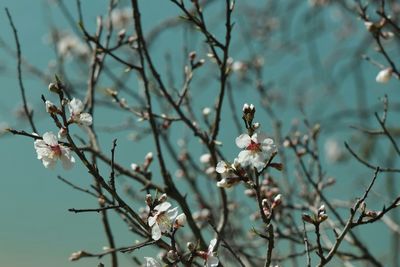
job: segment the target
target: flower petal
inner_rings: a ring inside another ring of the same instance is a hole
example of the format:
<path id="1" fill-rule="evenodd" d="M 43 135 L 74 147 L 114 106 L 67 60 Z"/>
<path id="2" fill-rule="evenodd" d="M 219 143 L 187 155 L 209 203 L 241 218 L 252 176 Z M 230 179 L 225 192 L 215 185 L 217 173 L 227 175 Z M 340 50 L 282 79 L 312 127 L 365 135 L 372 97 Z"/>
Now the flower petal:
<path id="1" fill-rule="evenodd" d="M 42 162 L 45 168 L 54 169 L 56 165 L 57 160 L 53 158 L 48 157 L 44 157 L 43 159 L 42 157 Z"/>
<path id="2" fill-rule="evenodd" d="M 166 214 L 172 222 L 173 221 L 174 221 L 178 214 L 178 208 L 176 207 L 172 209 L 171 209 L 166 212 Z"/>
<path id="3" fill-rule="evenodd" d="M 251 139 L 249 135 L 247 134 L 242 134 L 236 138 L 235 141 L 236 145 L 240 148 L 245 148 L 251 143 Z"/>
<path id="4" fill-rule="evenodd" d="M 48 145 L 53 146 L 58 145 L 58 141 L 56 136 L 51 132 L 47 132 L 43 134 L 43 141 Z"/>
<path id="5" fill-rule="evenodd" d="M 172 205 L 168 202 L 164 202 L 160 204 L 155 207 L 154 210 L 155 210 L 159 213 L 167 211 L 171 206 Z"/>
<path id="6" fill-rule="evenodd" d="M 237 161 L 241 166 L 245 167 L 251 164 L 251 154 L 254 152 L 247 150 L 243 150 L 238 154 Z"/>
<path id="7" fill-rule="evenodd" d="M 68 152 L 68 154 L 62 153 L 61 157 L 60 158 L 60 159 L 62 163 L 63 168 L 66 170 L 68 170 L 72 168 L 75 162 L 74 156 L 73 158 Z"/>
<path id="8" fill-rule="evenodd" d="M 158 224 L 157 223 L 153 225 L 152 230 L 152 236 L 153 240 L 159 240 L 161 237 L 161 230 Z"/>
<path id="9" fill-rule="evenodd" d="M 212 253 L 217 242 L 217 239 L 215 238 L 211 240 L 208 248 L 208 254 L 211 254 Z"/>
<path id="10" fill-rule="evenodd" d="M 78 123 L 82 124 L 83 125 L 88 126 L 92 125 L 92 120 L 93 120 L 91 115 L 88 113 L 81 113 L 79 117 L 79 119 Z"/>
<path id="11" fill-rule="evenodd" d="M 219 161 L 217 165 L 215 170 L 217 170 L 215 171 L 221 174 L 226 172 L 227 170 L 227 164 L 223 161 Z"/>
<path id="12" fill-rule="evenodd" d="M 156 222 L 156 217 L 154 216 L 150 216 L 148 219 L 148 224 L 151 228 Z"/>
<path id="13" fill-rule="evenodd" d="M 84 107 L 83 102 L 81 100 L 74 98 L 69 102 L 68 106 L 70 113 L 79 114 L 83 111 Z"/>
<path id="14" fill-rule="evenodd" d="M 218 257 L 211 255 L 213 256 L 209 256 L 207 259 L 207 267 L 217 267 L 219 265 L 219 261 Z"/>

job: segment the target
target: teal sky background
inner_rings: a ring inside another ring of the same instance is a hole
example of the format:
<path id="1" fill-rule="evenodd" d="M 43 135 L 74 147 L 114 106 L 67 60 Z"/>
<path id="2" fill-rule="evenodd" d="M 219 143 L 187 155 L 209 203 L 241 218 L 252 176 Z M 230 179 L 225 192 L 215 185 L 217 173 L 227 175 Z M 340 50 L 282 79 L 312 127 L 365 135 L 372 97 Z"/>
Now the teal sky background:
<path id="1" fill-rule="evenodd" d="M 0 141 L 0 266 L 13 267 L 51 266 L 68 267 L 96 266 L 98 259 L 87 259 L 72 263 L 67 260 L 71 253 L 82 249 L 99 253 L 106 242 L 98 214 L 75 214 L 68 212 L 68 208 L 96 208 L 96 201 L 68 187 L 55 178 L 59 174 L 82 185 L 88 185 L 91 179 L 81 165 L 68 173 L 59 168 L 49 172 L 36 158 L 32 140 L 16 136 L 1 136 Z M 307 100 L 316 104 L 306 107 L 305 113 L 317 121 L 334 111 L 357 106 L 355 84 L 351 76 L 340 76 L 339 68 L 348 58 L 341 60 L 336 69 L 327 69 L 322 66 L 318 73 L 312 73 L 309 60 L 315 51 L 323 60 L 330 56 L 336 45 L 331 33 L 341 27 L 342 20 L 335 18 L 335 8 L 324 13 L 327 33 L 311 44 L 299 40 L 300 46 L 284 55 L 265 52 L 266 70 L 265 80 L 274 84 L 275 92 L 279 91 L 289 104 L 283 105 L 277 110 L 284 123 L 284 132 L 288 131 L 294 118 L 303 118 L 298 107 L 289 103 L 298 95 L 308 95 Z M 0 37 L 14 49 L 14 39 L 3 9 L 8 6 L 18 30 L 23 58 L 43 71 L 54 58 L 54 53 L 49 45 L 43 42 L 48 31 L 48 13 L 59 29 L 68 29 L 69 25 L 61 16 L 58 9 L 52 4 L 50 14 L 43 0 L 0 0 Z M 0 82 L 1 86 L 0 109 L 0 122 L 5 121 L 13 128 L 29 130 L 28 124 L 17 122 L 13 114 L 21 101 L 16 75 L 16 59 L 0 50 Z M 356 185 L 365 185 L 372 174 L 353 162 L 338 166 L 324 163 L 325 170 L 337 179 L 337 185 L 327 193 L 333 196 L 341 196 L 345 199 L 354 199 L 362 190 Z M 139 144 L 128 141 L 128 131 L 116 134 L 101 133 L 103 151 L 108 151 L 114 138 L 118 137 L 117 159 L 128 167 L 131 162 L 139 162 L 147 152 L 152 150 L 152 145 L 145 141 Z M 35 109 L 35 117 L 41 133 L 54 128 L 41 105 L 40 94 L 49 95 L 46 84 L 24 71 L 24 81 L 29 102 Z M 183 59 L 179 52 L 183 45 L 175 46 L 185 37 L 182 30 L 176 29 L 165 34 L 154 45 L 154 54 L 161 71 L 171 67 L 164 60 L 164 51 L 171 51 L 174 71 Z M 394 99 L 400 95 L 395 91 L 398 81 L 391 81 L 386 87 L 375 83 L 376 68 L 360 60 L 366 79 L 363 89 L 369 104 L 379 103 L 378 98 L 385 94 Z M 168 17 L 180 15 L 169 1 L 151 0 L 141 2 L 143 23 L 146 31 Z M 223 123 L 220 138 L 224 143 L 223 152 L 232 159 L 238 151 L 234 146 L 233 140 L 237 134 L 225 101 Z M 212 83 L 197 80 L 194 95 L 196 102 L 194 108 L 199 112 L 203 107 L 211 105 L 210 98 L 214 99 L 216 90 Z M 93 26 L 97 14 L 106 14 L 108 0 L 82 0 L 86 24 Z M 388 233 L 379 225 L 364 227 L 368 242 L 381 244 L 376 250 L 383 252 L 388 248 Z M 326 125 L 328 131 L 322 130 L 323 137 L 321 143 L 328 137 L 335 135 L 339 143 L 349 139 L 349 121 Z M 235 101 L 240 109 L 243 102 L 259 104 L 258 96 L 240 85 L 234 76 L 231 83 L 235 91 Z M 121 112 L 109 112 L 105 109 L 100 109 L 96 121 L 100 126 L 115 125 L 129 116 Z M 118 245 L 130 245 L 135 241 L 133 236 L 127 233 L 126 227 L 116 217 L 111 217 Z M 340 45 L 354 48 L 363 37 L 363 25 L 354 18 L 351 25 L 356 27 L 355 38 Z M 290 30 L 282 34 L 295 37 L 300 30 L 296 25 L 312 25 L 312 15 L 308 22 L 300 15 L 294 18 Z M 340 89 L 338 94 L 333 95 L 322 85 L 327 72 L 332 72 L 337 79 L 333 82 Z M 248 58 L 248 53 L 239 42 L 232 49 L 235 59 Z M 260 112 L 257 118 L 268 133 L 270 125 L 267 114 Z M 75 1 L 64 1 L 71 12 L 76 17 Z M 128 266 L 128 256 L 120 256 L 121 266 Z M 234 14 L 240 30 L 241 14 Z M 197 49 L 198 38 L 188 41 Z M 382 183 L 377 185 L 377 192 L 386 185 Z M 234 40 L 243 38 L 235 31 Z M 221 27 L 216 20 L 213 24 L 217 30 Z M 200 54 L 204 56 L 206 51 L 199 49 Z M 103 259 L 104 264 L 108 264 L 108 259 Z M 174 131 L 179 133 L 179 126 Z M 202 151 L 195 151 L 200 156 Z M 354 57 L 360 56 L 355 52 Z"/>

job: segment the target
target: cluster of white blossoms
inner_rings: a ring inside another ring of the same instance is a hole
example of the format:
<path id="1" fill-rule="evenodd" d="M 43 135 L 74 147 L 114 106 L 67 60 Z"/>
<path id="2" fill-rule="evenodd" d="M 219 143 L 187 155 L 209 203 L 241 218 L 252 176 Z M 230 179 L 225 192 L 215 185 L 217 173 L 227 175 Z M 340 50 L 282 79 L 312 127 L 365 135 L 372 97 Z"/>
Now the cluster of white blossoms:
<path id="1" fill-rule="evenodd" d="M 43 134 L 42 139 L 37 139 L 34 143 L 34 147 L 36 151 L 38 160 L 41 160 L 45 168 L 53 169 L 55 166 L 58 160 L 61 160 L 64 169 L 70 169 L 75 162 L 75 160 L 71 153 L 70 148 L 58 142 L 58 139 L 63 139 L 66 135 L 68 129 L 61 127 L 58 133 L 58 137 L 52 132 L 47 132 Z M 81 100 L 74 98 L 68 103 L 68 107 L 70 114 L 68 121 L 68 125 L 75 123 L 82 126 L 90 126 L 92 123 L 92 116 L 88 113 L 83 112 L 84 110 L 84 105 Z M 55 116 L 62 113 L 62 112 L 56 105 L 49 101 L 45 101 L 46 112 Z"/>
<path id="2" fill-rule="evenodd" d="M 243 173 L 243 168 L 249 167 L 254 168 L 260 173 L 265 168 L 268 161 L 276 152 L 277 150 L 274 140 L 256 132 L 261 124 L 252 122 L 254 117 L 255 109 L 254 105 L 243 104 L 243 117 L 246 123 L 246 128 L 248 129 L 248 133 L 242 134 L 236 138 L 235 143 L 242 150 L 234 160 L 233 164 L 229 164 L 223 161 L 218 162 L 216 168 L 216 172 L 220 173 L 223 178 L 216 185 L 220 187 L 228 188 L 237 183 L 240 182 L 240 177 Z"/>
<path id="3" fill-rule="evenodd" d="M 166 195 L 162 195 L 159 199 L 160 204 L 156 205 L 150 212 L 150 215 L 148 219 L 148 224 L 152 230 L 152 236 L 153 240 L 158 240 L 161 238 L 162 234 L 178 228 L 183 227 L 186 222 L 186 215 L 182 213 L 178 215 L 178 207 L 172 208 L 172 204 L 166 201 Z M 149 195 L 148 198 L 152 198 Z"/>

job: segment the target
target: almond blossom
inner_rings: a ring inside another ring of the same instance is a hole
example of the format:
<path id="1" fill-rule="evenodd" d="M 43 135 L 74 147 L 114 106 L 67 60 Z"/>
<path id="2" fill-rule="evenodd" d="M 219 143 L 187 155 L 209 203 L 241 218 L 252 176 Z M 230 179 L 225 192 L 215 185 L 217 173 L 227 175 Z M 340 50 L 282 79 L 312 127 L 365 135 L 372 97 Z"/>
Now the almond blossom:
<path id="1" fill-rule="evenodd" d="M 80 57 L 84 57 L 88 55 L 89 51 L 88 47 L 83 43 L 80 40 L 77 36 L 69 33 L 65 34 L 63 34 L 59 39 L 57 43 L 57 50 L 60 55 L 67 58 L 76 55 Z"/>
<path id="2" fill-rule="evenodd" d="M 84 109 L 84 105 L 82 101 L 78 99 L 74 98 L 69 102 L 68 107 L 71 115 L 70 117 L 70 121 L 73 122 L 80 124 L 80 125 L 89 126 L 92 124 L 92 116 L 88 113 L 83 112 Z"/>
<path id="3" fill-rule="evenodd" d="M 178 216 L 178 209 L 177 207 L 170 209 L 172 205 L 168 202 L 163 202 L 156 206 L 152 211 L 152 215 L 148 219 L 148 224 L 152 229 L 152 238 L 155 240 L 160 240 L 162 233 L 170 231 L 172 227 L 181 227 L 187 218 L 181 215 Z M 177 217 L 179 219 L 176 221 Z"/>
<path id="4" fill-rule="evenodd" d="M 34 147 L 36 151 L 38 160 L 41 160 L 45 168 L 53 169 L 58 159 L 60 159 L 62 163 L 63 168 L 68 169 L 72 168 L 72 167 L 75 162 L 75 160 L 71 153 L 70 149 L 58 143 L 57 137 L 51 132 L 47 132 L 43 134 L 43 140 L 36 140 L 34 143 Z"/>
<path id="5" fill-rule="evenodd" d="M 272 139 L 260 136 L 255 132 L 251 137 L 247 134 L 242 134 L 235 139 L 236 144 L 239 148 L 243 149 L 238 155 L 237 161 L 242 167 L 251 166 L 257 169 L 257 171 L 261 171 L 265 166 L 267 161 L 276 151 L 276 147 Z"/>

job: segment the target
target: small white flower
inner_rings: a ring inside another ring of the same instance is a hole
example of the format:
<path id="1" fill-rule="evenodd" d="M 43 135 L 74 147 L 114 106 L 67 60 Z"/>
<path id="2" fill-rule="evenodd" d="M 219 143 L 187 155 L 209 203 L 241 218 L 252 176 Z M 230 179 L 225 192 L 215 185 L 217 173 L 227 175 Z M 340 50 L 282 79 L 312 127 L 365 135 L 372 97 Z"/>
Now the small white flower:
<path id="1" fill-rule="evenodd" d="M 160 267 L 162 266 L 158 261 L 151 257 L 144 257 L 146 261 L 146 265 L 144 266 L 149 267 Z"/>
<path id="2" fill-rule="evenodd" d="M 159 240 L 161 237 L 162 233 L 164 233 L 170 230 L 174 221 L 178 214 L 178 212 L 177 208 L 170 209 L 171 205 L 169 202 L 163 202 L 155 207 L 152 212 L 153 214 L 148 219 L 148 223 L 149 225 L 152 229 L 152 238 L 155 240 Z"/>
<path id="3" fill-rule="evenodd" d="M 57 44 L 57 50 L 60 55 L 64 57 L 70 57 L 74 55 L 81 56 L 86 56 L 89 52 L 89 50 L 87 46 L 83 43 L 80 40 L 77 36 L 68 33 L 61 36 Z"/>
<path id="4" fill-rule="evenodd" d="M 70 120 L 81 125 L 88 126 L 92 125 L 92 116 L 88 113 L 83 112 L 84 109 L 84 105 L 82 101 L 78 99 L 74 98 L 68 103 L 68 107 L 70 112 Z"/>
<path id="5" fill-rule="evenodd" d="M 124 8 L 126 9 L 116 9 L 112 10 L 111 17 L 111 21 L 114 27 L 118 29 L 124 28 L 127 27 L 132 19 L 132 9 L 128 8 Z"/>
<path id="6" fill-rule="evenodd" d="M 249 107 L 248 103 L 245 103 L 243 106 L 242 110 L 243 112 L 249 109 Z"/>
<path id="7" fill-rule="evenodd" d="M 273 153 L 276 152 L 276 147 L 273 140 L 270 138 L 259 137 L 257 133 L 254 133 L 251 137 L 247 134 L 243 134 L 236 138 L 235 143 L 239 148 L 243 149 L 239 154 L 237 159 L 237 163 L 244 167 L 249 166 L 255 167 L 259 172 L 266 166 L 266 162 Z"/>
<path id="8" fill-rule="evenodd" d="M 43 140 L 36 140 L 34 143 L 34 147 L 36 151 L 38 160 L 41 160 L 45 168 L 50 168 L 50 169 L 54 168 L 57 161 L 59 159 L 61 160 L 63 168 L 68 169 L 72 168 L 72 167 L 75 162 L 75 160 L 71 153 L 70 149 L 58 143 L 57 137 L 51 132 L 46 132 L 43 136 Z"/>
<path id="9" fill-rule="evenodd" d="M 392 75 L 393 71 L 393 69 L 391 68 L 387 68 L 382 70 L 377 74 L 376 78 L 376 82 L 381 83 L 387 83 L 390 79 Z"/>
<path id="10" fill-rule="evenodd" d="M 200 162 L 206 164 L 204 163 L 209 163 L 211 159 L 211 155 L 207 153 L 208 154 L 203 154 L 200 158 Z"/>

